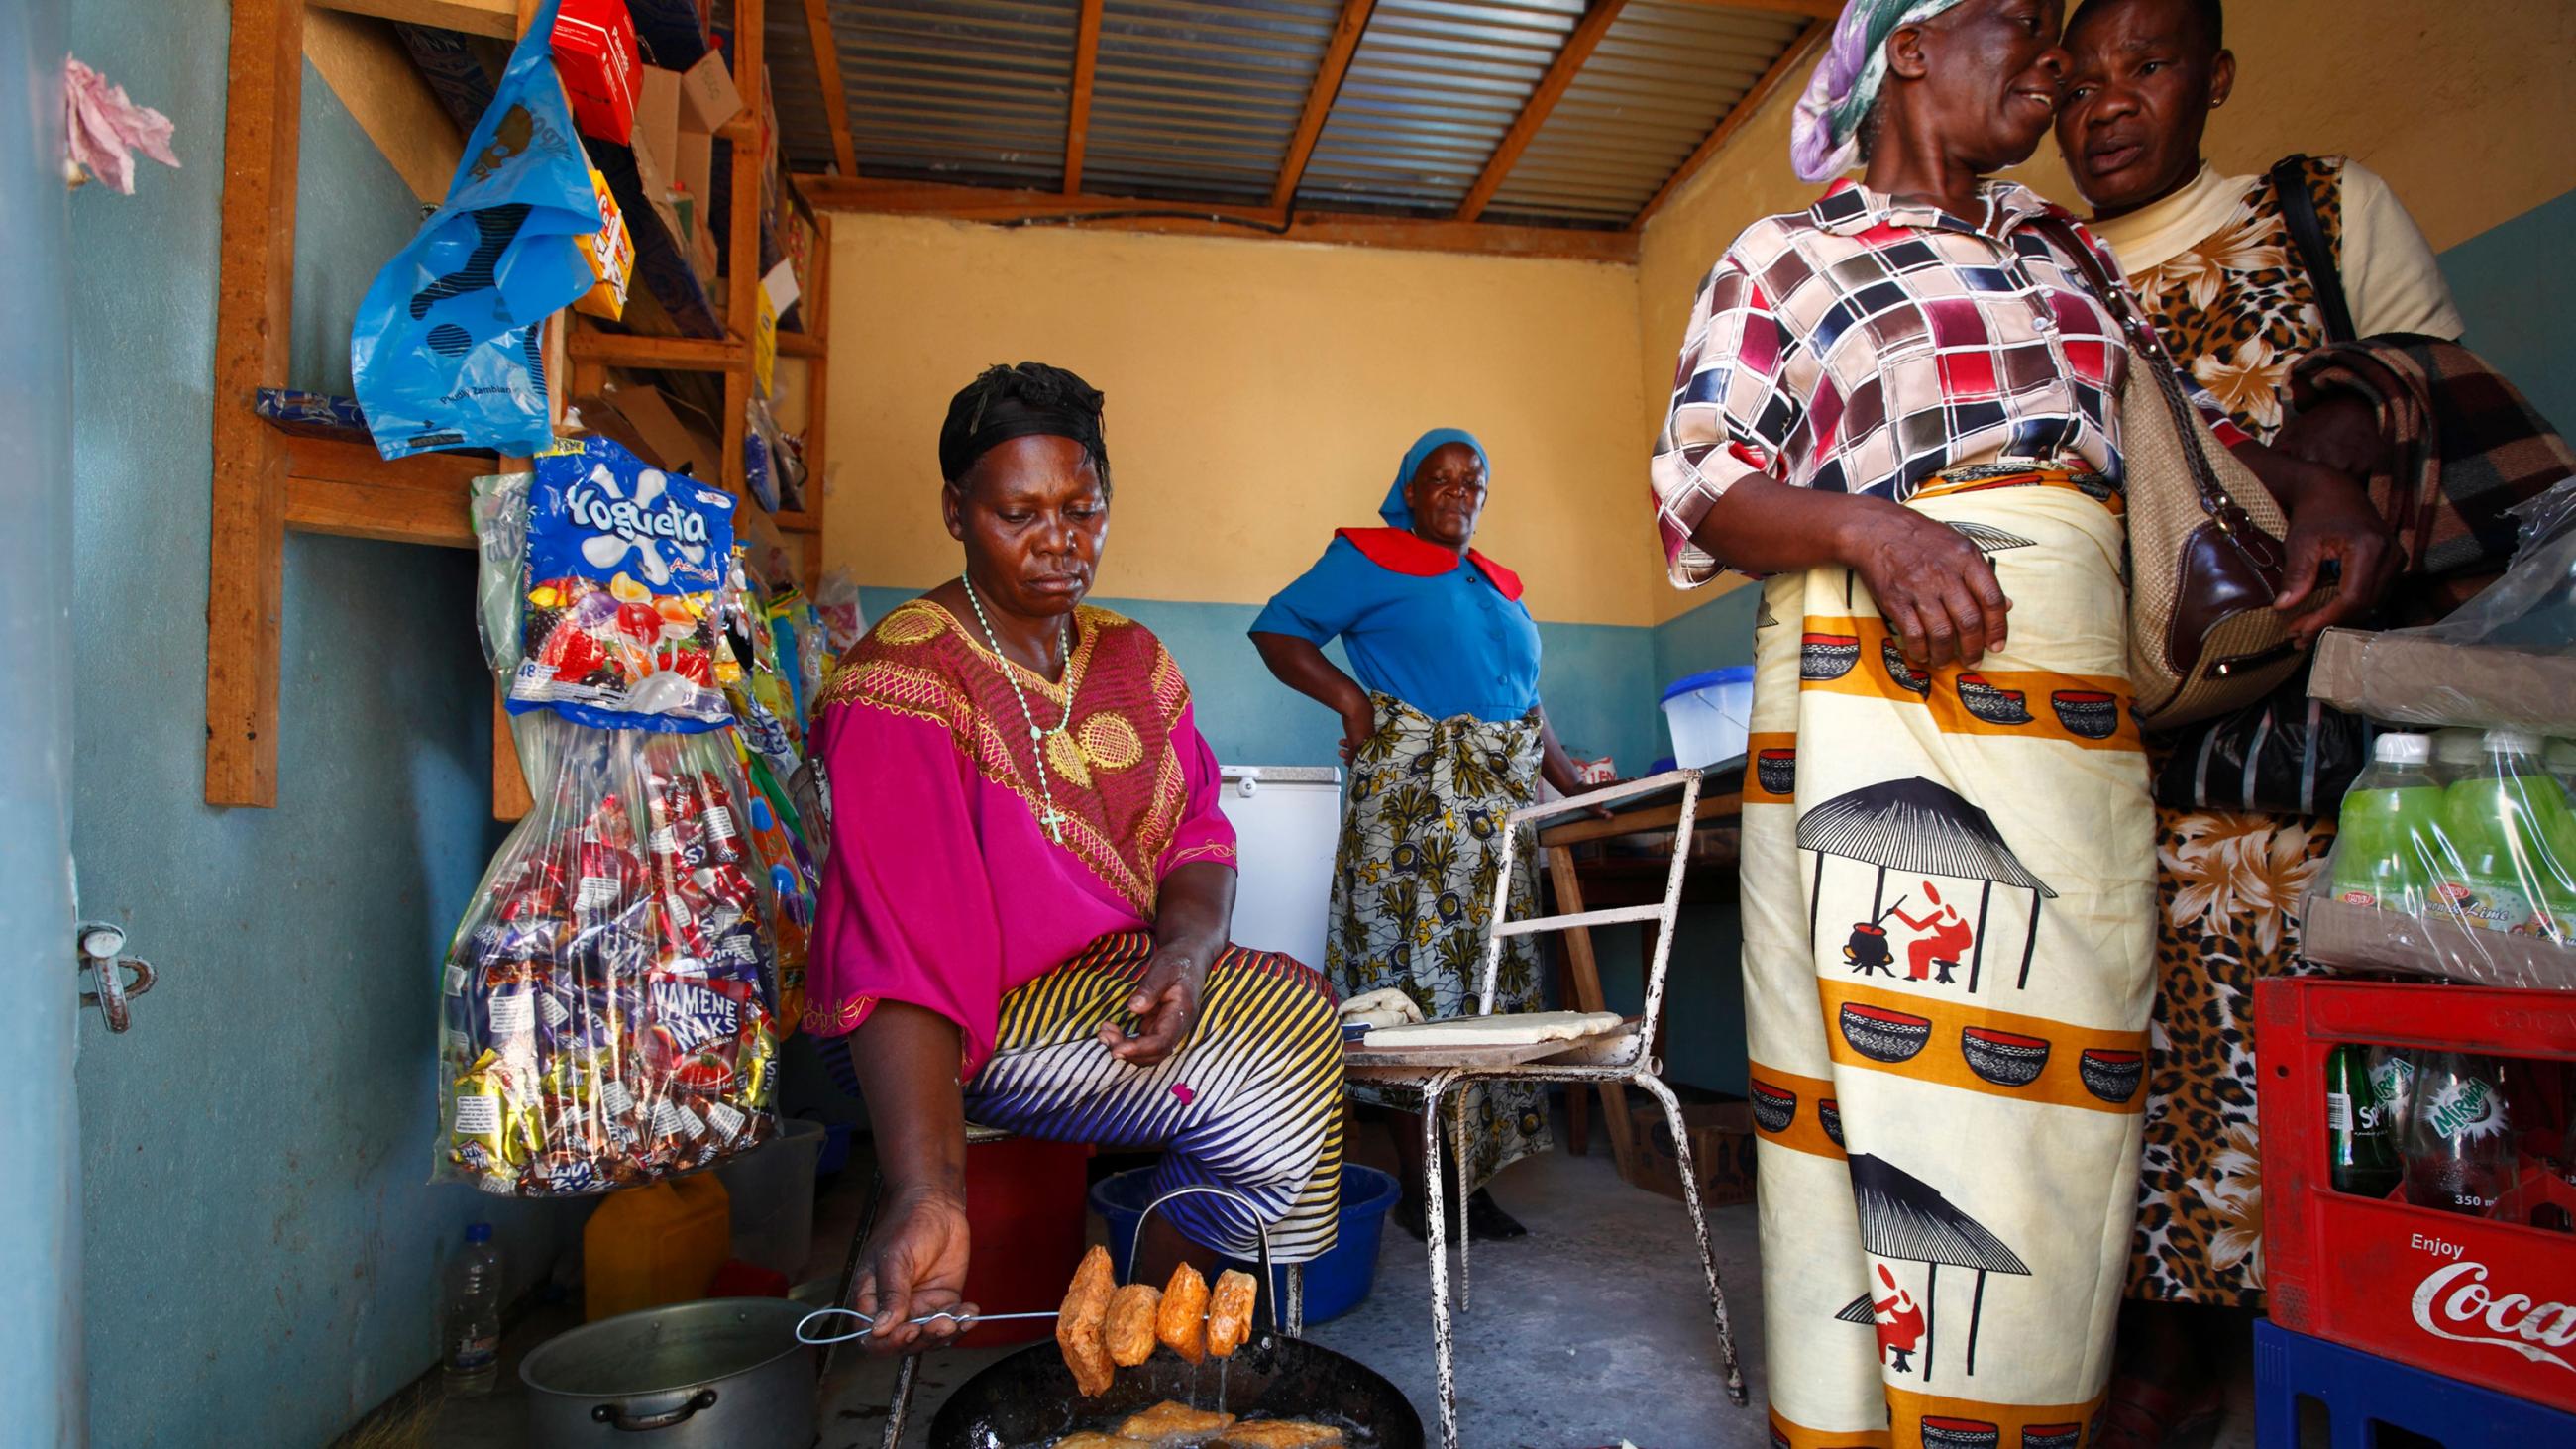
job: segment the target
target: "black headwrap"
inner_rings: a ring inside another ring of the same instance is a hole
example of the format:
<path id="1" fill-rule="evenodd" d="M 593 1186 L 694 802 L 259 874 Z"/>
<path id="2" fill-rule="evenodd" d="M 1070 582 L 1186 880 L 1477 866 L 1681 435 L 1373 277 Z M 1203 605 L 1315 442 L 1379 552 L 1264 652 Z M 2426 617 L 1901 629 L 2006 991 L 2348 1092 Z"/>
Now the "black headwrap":
<path id="1" fill-rule="evenodd" d="M 953 398 L 938 439 L 942 476 L 951 485 L 959 485 L 979 457 L 1001 443 L 1028 436 L 1059 436 L 1078 442 L 1090 457 L 1106 494 L 1109 489 L 1110 472 L 1102 430 L 1103 395 L 1073 372 L 1041 363 L 991 366 Z"/>

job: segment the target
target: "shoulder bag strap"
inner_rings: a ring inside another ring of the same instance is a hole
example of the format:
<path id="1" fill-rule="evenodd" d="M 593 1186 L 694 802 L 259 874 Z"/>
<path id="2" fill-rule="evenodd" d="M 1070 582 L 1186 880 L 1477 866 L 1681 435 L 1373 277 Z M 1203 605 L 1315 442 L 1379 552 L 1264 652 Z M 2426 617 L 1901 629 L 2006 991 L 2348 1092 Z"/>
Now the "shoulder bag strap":
<path id="1" fill-rule="evenodd" d="M 2280 160 L 2269 172 L 2287 231 L 2309 277 L 2324 318 L 2330 342 L 2349 342 L 2357 337 L 2342 280 L 2326 238 L 2306 177 L 2307 155 L 2293 154 Z"/>
<path id="2" fill-rule="evenodd" d="M 2208 431 L 2195 407 L 2183 391 L 2176 368 L 2157 331 L 2138 308 L 2126 284 L 2113 275 L 2071 222 L 2051 215 L 2031 223 L 2074 263 L 2084 282 L 2126 337 L 2133 367 L 2147 368 L 2180 436 L 2191 476 L 2204 508 L 2227 529 L 2232 528 L 2236 504 L 2208 458 Z"/>

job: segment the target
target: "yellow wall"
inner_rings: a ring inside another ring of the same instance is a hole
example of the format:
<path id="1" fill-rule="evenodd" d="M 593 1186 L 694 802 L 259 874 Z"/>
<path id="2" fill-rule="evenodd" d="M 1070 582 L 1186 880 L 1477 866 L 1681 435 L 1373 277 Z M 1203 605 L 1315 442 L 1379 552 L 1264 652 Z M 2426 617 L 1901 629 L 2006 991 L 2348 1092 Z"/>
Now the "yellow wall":
<path id="1" fill-rule="evenodd" d="M 2569 117 L 2576 114 L 2576 5 L 2566 0 L 2480 0 L 2465 6 L 2418 0 L 2239 0 L 2228 7 L 2229 42 L 2240 63 L 2235 99 L 2212 119 L 2209 159 L 2232 171 L 2251 172 L 2292 151 L 2351 154 L 2382 174 L 2415 214 L 2437 250 L 2462 241 L 2576 187 L 2576 144 L 2569 141 Z M 1659 426 L 1688 305 L 1699 281 L 1736 233 L 1760 216 L 1805 205 L 1821 189 L 1797 181 L 1786 160 L 1789 116 L 1807 73 L 1803 65 L 1697 178 L 1650 222 L 1642 238 L 1638 275 L 1644 350 L 1640 365 L 1641 437 Z M 2017 177 L 2060 201 L 2078 200 L 2051 141 Z M 1715 595 L 1658 589 L 1655 618 L 1672 618 Z"/>
<path id="2" fill-rule="evenodd" d="M 1099 591 L 1110 596 L 1257 604 L 1313 562 L 1336 525 L 1368 524 L 1404 450 L 1428 426 L 1462 426 L 1480 435 L 1491 454 L 1495 480 L 1478 546 L 1523 573 L 1535 615 L 1553 621 L 1646 625 L 1661 575 L 1637 566 L 1645 512 L 1635 270 L 1620 266 L 1042 228 L 1015 229 L 845 213 L 835 219 L 831 452 L 835 460 L 825 558 L 869 586 L 927 587 L 957 568 L 958 553 L 939 523 L 935 439 L 949 396 L 986 364 L 1032 359 L 1071 367 L 1107 393 L 1107 435 L 1118 489 Z"/>

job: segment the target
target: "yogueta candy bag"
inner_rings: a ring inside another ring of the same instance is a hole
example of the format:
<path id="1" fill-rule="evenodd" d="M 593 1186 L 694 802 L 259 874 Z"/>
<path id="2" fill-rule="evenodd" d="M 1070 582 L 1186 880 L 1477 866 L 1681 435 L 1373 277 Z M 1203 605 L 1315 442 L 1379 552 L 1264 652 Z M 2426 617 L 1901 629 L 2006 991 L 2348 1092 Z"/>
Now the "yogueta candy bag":
<path id="1" fill-rule="evenodd" d="M 507 693 L 513 714 L 545 707 L 586 725 L 684 731 L 718 728 L 731 720 L 718 673 L 730 664 L 720 640 L 717 598 L 731 564 L 733 500 L 721 491 L 646 465 L 613 440 L 597 437 L 538 458 L 528 506 L 523 570 L 522 649 Z"/>

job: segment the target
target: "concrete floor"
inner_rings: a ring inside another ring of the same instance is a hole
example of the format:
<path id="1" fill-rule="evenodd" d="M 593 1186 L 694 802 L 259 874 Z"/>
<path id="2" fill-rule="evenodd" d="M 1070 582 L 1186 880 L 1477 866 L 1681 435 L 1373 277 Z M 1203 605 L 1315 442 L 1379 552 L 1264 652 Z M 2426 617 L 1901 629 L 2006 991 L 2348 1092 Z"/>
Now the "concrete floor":
<path id="1" fill-rule="evenodd" d="M 1597 1135 L 1590 1158 L 1553 1152 L 1515 1166 L 1495 1186 L 1496 1197 L 1533 1230 L 1526 1240 L 1478 1246 L 1474 1256 L 1475 1307 L 1458 1321 L 1458 1384 L 1462 1439 L 1476 1449 L 1592 1449 L 1628 1442 L 1643 1449 L 1763 1449 L 1767 1444 L 1754 1213 L 1749 1205 L 1712 1210 L 1711 1223 L 1753 1404 L 1740 1410 L 1725 1400 L 1716 1340 L 1681 1204 L 1623 1184 Z M 1310 1327 L 1309 1338 L 1368 1364 L 1407 1391 L 1437 1444 L 1436 1379 L 1429 1327 L 1427 1262 L 1423 1245 L 1389 1225 L 1373 1297 L 1347 1317 Z M 535 1315 L 513 1332 L 500 1393 L 423 1408 L 416 1432 L 364 1439 L 370 1449 L 519 1449 L 524 1405 L 514 1376 L 517 1354 L 570 1325 L 572 1313 Z M 847 1365 L 824 1405 L 821 1449 L 875 1449 L 883 1430 L 893 1364 L 860 1358 Z M 929 1420 L 952 1388 L 1009 1350 L 960 1349 L 926 1360 L 907 1445 L 924 1444 Z M 866 1180 L 862 1169 L 846 1174 L 818 1211 L 814 1274 L 836 1272 Z M 2214 1449 L 2252 1449 L 2250 1347 Z M 1353 1157 L 1385 1163 L 1364 1133 Z"/>

